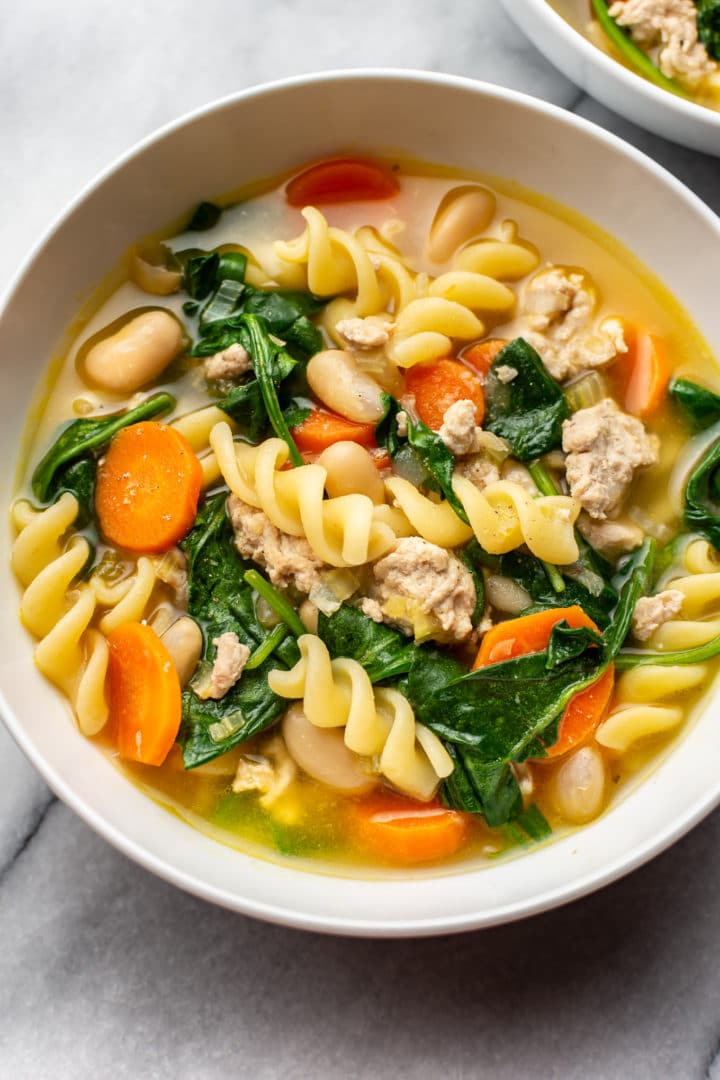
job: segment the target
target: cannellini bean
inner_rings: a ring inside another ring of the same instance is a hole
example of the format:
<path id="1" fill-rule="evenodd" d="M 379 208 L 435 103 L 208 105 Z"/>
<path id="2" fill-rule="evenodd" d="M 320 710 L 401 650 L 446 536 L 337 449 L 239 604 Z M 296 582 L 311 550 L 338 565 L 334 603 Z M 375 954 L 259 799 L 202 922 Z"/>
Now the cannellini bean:
<path id="1" fill-rule="evenodd" d="M 367 495 L 377 506 L 385 502 L 384 484 L 369 452 L 363 447 L 351 441 L 340 441 L 327 448 L 319 456 L 316 462 L 328 470 L 325 488 L 330 498 L 355 493 Z"/>
<path id="2" fill-rule="evenodd" d="M 361 370 L 351 353 L 340 350 L 325 350 L 312 357 L 307 365 L 307 380 L 314 393 L 328 407 L 345 418 L 363 423 L 376 423 L 382 418 L 384 411 L 381 386 L 373 378 Z"/>
<path id="3" fill-rule="evenodd" d="M 167 311 L 159 309 L 140 314 L 124 325 L 119 331 L 101 340 L 88 351 L 84 363 L 84 369 L 91 382 L 109 391 L 120 393 L 132 393 L 156 378 L 179 353 L 183 343 L 183 330 L 177 319 Z"/>
<path id="4" fill-rule="evenodd" d="M 450 191 L 441 202 L 432 224 L 428 244 L 428 255 L 434 262 L 446 262 L 460 246 L 481 233 L 487 228 L 495 213 L 496 201 L 494 195 L 485 188 L 473 186 L 462 186 Z"/>
<path id="5" fill-rule="evenodd" d="M 573 824 L 581 824 L 589 821 L 598 816 L 604 804 L 606 784 L 606 769 L 601 753 L 593 746 L 585 746 L 570 754 L 559 767 L 551 784 L 551 791 L 555 808 L 562 818 Z"/>
<path id="6" fill-rule="evenodd" d="M 186 686 L 193 674 L 201 656 L 203 644 L 202 633 L 197 623 L 188 616 L 183 616 L 177 620 L 162 634 L 161 639 L 169 653 L 176 669 L 181 686 Z"/>
<path id="7" fill-rule="evenodd" d="M 377 783 L 377 778 L 364 771 L 362 758 L 350 751 L 344 743 L 344 730 L 340 728 L 318 728 L 308 721 L 300 704 L 296 703 L 287 710 L 282 723 L 282 732 L 288 751 L 298 766 L 315 779 L 339 791 L 350 794 L 359 794 L 371 790 Z"/>

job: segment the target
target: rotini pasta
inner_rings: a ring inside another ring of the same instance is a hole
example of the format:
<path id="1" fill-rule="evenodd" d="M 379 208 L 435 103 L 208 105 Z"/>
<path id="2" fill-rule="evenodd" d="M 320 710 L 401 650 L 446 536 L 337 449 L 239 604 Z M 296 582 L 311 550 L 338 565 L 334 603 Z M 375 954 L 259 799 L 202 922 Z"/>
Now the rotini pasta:
<path id="1" fill-rule="evenodd" d="M 466 478 L 455 474 L 453 488 L 467 514 L 470 526 L 461 521 L 448 502 L 438 503 L 423 494 L 408 481 L 398 477 L 386 480 L 386 487 L 417 533 L 429 542 L 445 547 L 454 547 L 467 542 L 474 535 L 482 546 L 492 554 L 506 553 L 525 543 L 533 554 L 545 561 L 560 565 L 569 564 L 578 558 L 578 550 L 573 527 L 580 509 L 575 500 L 566 496 L 542 496 L 534 499 L 519 485 L 509 481 L 499 481 L 491 484 L 481 491 Z"/>
<path id="2" fill-rule="evenodd" d="M 440 780 L 452 772 L 452 761 L 438 738 L 424 726 L 416 723 L 410 703 L 399 692 L 386 688 L 374 689 L 364 668 L 358 662 L 348 659 L 331 660 L 325 644 L 315 635 L 304 635 L 297 640 L 302 657 L 290 671 L 275 670 L 268 675 L 271 688 L 278 696 L 301 701 L 308 721 L 320 727 L 345 727 L 345 745 L 355 753 L 370 757 L 379 756 L 379 771 L 398 789 L 423 801 L 431 798 Z"/>
<path id="3" fill-rule="evenodd" d="M 317 556 L 324 562 L 337 567 L 356 566 L 378 558 L 395 543 L 395 533 L 377 514 L 372 501 L 365 495 L 349 495 L 328 499 L 323 499 L 326 471 L 321 465 L 310 464 L 287 471 L 281 471 L 289 452 L 286 444 L 280 439 L 269 439 L 256 447 L 234 442 L 229 427 L 223 423 L 215 425 L 210 438 L 223 478 L 233 494 L 249 505 L 261 509 L 278 529 L 292 536 L 304 536 Z"/>

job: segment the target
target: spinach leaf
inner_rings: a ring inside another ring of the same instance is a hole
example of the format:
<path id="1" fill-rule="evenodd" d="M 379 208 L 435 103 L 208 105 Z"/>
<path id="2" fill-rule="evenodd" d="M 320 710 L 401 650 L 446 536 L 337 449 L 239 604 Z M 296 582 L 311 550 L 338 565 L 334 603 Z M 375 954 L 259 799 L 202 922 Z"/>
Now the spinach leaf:
<path id="1" fill-rule="evenodd" d="M 720 654 L 720 634 L 701 645 L 684 650 L 657 653 L 637 650 L 622 650 L 615 659 L 616 668 L 621 671 L 651 664 L 658 666 L 669 666 L 702 663 Z"/>
<path id="2" fill-rule="evenodd" d="M 403 675 L 409 671 L 417 651 L 415 644 L 401 633 L 381 623 L 376 623 L 357 608 L 344 604 L 330 616 L 320 613 L 318 619 L 318 635 L 326 645 L 332 658 L 347 657 L 361 663 L 373 683 Z"/>
<path id="3" fill-rule="evenodd" d="M 720 0 L 695 0 L 697 11 L 697 26 L 699 38 L 704 44 L 709 55 L 716 60 L 720 60 Z"/>
<path id="4" fill-rule="evenodd" d="M 202 300 L 210 293 L 214 285 L 220 258 L 216 252 L 192 254 L 185 261 L 184 282 L 185 289 L 193 300 Z"/>
<path id="5" fill-rule="evenodd" d="M 78 500 L 79 512 L 74 524 L 76 528 L 84 528 L 93 520 L 96 465 L 94 460 L 89 458 L 82 458 L 62 468 L 56 473 L 53 484 L 53 491 L 56 497 L 68 491 Z"/>
<path id="6" fill-rule="evenodd" d="M 486 411 L 484 427 L 510 442 L 514 456 L 524 462 L 540 456 L 561 445 L 562 423 L 569 415 L 568 407 L 561 389 L 547 371 L 538 353 L 523 338 L 516 338 L 503 348 L 491 364 L 485 385 Z M 510 383 L 504 383 L 496 375 L 500 366 L 510 366 L 519 373 Z"/>
<path id="7" fill-rule="evenodd" d="M 668 392 L 680 409 L 692 430 L 697 431 L 703 430 L 720 420 L 720 396 L 706 388 L 685 378 L 673 378 L 668 387 Z"/>
<path id="8" fill-rule="evenodd" d="M 397 429 L 397 414 L 400 410 L 400 404 L 388 395 L 384 395 L 386 414 L 375 428 L 376 442 L 386 449 L 393 460 L 400 454 L 405 453 L 409 446 L 419 464 L 419 469 L 425 473 L 425 485 L 433 488 L 443 494 L 461 520 L 467 524 L 467 516 L 463 507 L 452 487 L 452 478 L 455 467 L 455 458 L 438 434 L 421 421 L 413 421 L 411 417 L 407 416 L 407 437 L 399 436 Z"/>
<path id="9" fill-rule="evenodd" d="M 610 624 L 603 634 L 610 661 L 616 656 L 629 633 L 632 617 L 637 600 L 648 592 L 652 581 L 656 545 L 654 540 L 648 539 L 621 563 L 619 572 L 613 583 L 620 595 Z"/>
<path id="10" fill-rule="evenodd" d="M 247 383 L 233 387 L 223 399 L 218 402 L 218 407 L 233 418 L 239 426 L 241 434 L 253 443 L 259 442 L 266 434 L 268 430 L 268 419 L 265 411 L 259 383 L 257 379 L 253 379 Z"/>
<path id="11" fill-rule="evenodd" d="M 485 607 L 485 581 L 482 569 L 483 565 L 481 554 L 482 550 L 476 539 L 473 540 L 456 553 L 470 573 L 474 583 L 476 600 L 471 621 L 475 627 L 482 620 Z"/>
<path id="12" fill-rule="evenodd" d="M 720 438 L 709 449 L 691 473 L 686 485 L 684 514 L 685 520 L 689 527 L 704 535 L 716 548 L 720 548 Z"/>
<path id="13" fill-rule="evenodd" d="M 171 411 L 175 405 L 174 397 L 166 393 L 156 393 L 134 408 L 103 417 L 80 419 L 73 421 L 65 427 L 34 470 L 32 478 L 32 488 L 34 496 L 41 502 L 48 502 L 61 490 L 76 490 L 58 486 L 63 482 L 60 475 L 65 467 L 82 459 L 95 460 L 106 447 L 117 432 L 127 426 Z M 85 469 L 81 481 L 77 472 L 73 474 L 75 487 L 79 482 L 85 498 L 89 496 L 88 480 L 89 472 Z"/>
<path id="14" fill-rule="evenodd" d="M 194 527 L 181 544 L 188 558 L 188 613 L 202 625 L 204 637 L 203 662 L 212 664 L 215 654 L 213 639 L 231 630 L 253 653 L 265 643 L 270 635 L 256 617 L 253 589 L 243 579 L 249 565 L 239 555 L 234 545 L 232 529 L 225 510 L 226 492 L 222 492 L 207 501 L 197 517 Z M 211 760 L 273 724 L 288 705 L 270 690 L 267 680 L 269 671 L 279 666 L 291 667 L 299 655 L 294 638 L 272 639 L 278 643 L 274 650 L 256 666 L 243 672 L 242 678 L 219 700 L 199 699 L 190 686 L 183 691 L 183 717 L 178 740 L 182 748 L 185 768 L 190 769 Z"/>
<path id="15" fill-rule="evenodd" d="M 215 275 L 215 291 L 207 302 L 200 316 L 200 338 L 195 342 L 192 352 L 193 356 L 208 356 L 224 350 L 236 342 L 243 344 L 244 314 L 255 315 L 264 318 L 270 333 L 295 347 L 303 359 L 322 349 L 322 336 L 308 317 L 322 309 L 324 302 L 310 294 L 294 291 L 256 289 L 250 285 L 241 283 L 238 278 L 217 280 L 222 270 L 222 258 Z"/>
<path id="16" fill-rule="evenodd" d="M 262 317 L 254 315 L 244 316 L 251 343 L 250 353 L 253 359 L 256 376 L 266 413 L 270 423 L 277 436 L 285 441 L 289 449 L 291 462 L 295 466 L 302 466 L 304 461 L 291 435 L 279 404 L 275 382 L 275 375 L 278 346 L 271 340 L 267 323 Z"/>
<path id="17" fill-rule="evenodd" d="M 201 201 L 194 210 L 186 227 L 186 231 L 204 231 L 213 228 L 217 223 L 222 213 L 222 209 L 212 202 L 206 201 Z"/>
<path id="18" fill-rule="evenodd" d="M 604 32 L 623 57 L 646 78 L 662 88 L 682 97 L 688 96 L 678 83 L 664 75 L 649 57 L 615 21 L 609 14 L 609 5 L 607 0 L 591 0 L 592 6 L 597 19 Z"/>
<path id="19" fill-rule="evenodd" d="M 454 770 L 443 786 L 442 799 L 449 807 L 467 813 L 482 814 L 490 827 L 497 827 L 517 817 L 522 809 L 522 796 L 515 776 L 509 764 L 487 766 L 472 750 L 448 743 L 446 747 L 454 763 Z"/>
<path id="20" fill-rule="evenodd" d="M 571 628 L 564 619 L 555 625 L 547 650 L 547 668 L 553 668 L 581 656 L 591 646 L 603 647 L 604 639 L 599 633 L 588 627 Z"/>

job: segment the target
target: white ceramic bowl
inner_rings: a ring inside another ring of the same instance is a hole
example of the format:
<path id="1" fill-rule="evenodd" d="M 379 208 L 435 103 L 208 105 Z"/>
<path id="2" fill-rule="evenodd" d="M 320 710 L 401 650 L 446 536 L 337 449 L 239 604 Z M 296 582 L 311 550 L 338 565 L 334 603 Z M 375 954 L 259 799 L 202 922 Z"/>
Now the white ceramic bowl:
<path id="1" fill-rule="evenodd" d="M 134 239 L 176 219 L 196 201 L 339 151 L 386 151 L 513 178 L 576 209 L 619 238 L 667 282 L 714 345 L 720 350 L 720 314 L 716 282 L 706 269 L 720 258 L 720 223 L 698 199 L 654 163 L 606 132 L 537 100 L 471 81 L 424 73 L 367 71 L 311 76 L 252 90 L 211 106 L 168 127 L 132 151 L 79 196 L 33 254 L 11 292 L 0 322 L 0 351 L 4 391 L 0 399 L 0 506 L 8 503 L 27 410 L 37 382 L 82 297 L 91 291 Z M 241 912 L 305 928 L 362 935 L 423 935 L 486 926 L 545 909 L 597 888 L 645 861 L 690 828 L 720 800 L 720 746 L 713 709 L 709 707 L 676 749 L 644 783 L 595 823 L 524 856 L 483 868 L 435 875 L 409 872 L 392 880 L 351 879 L 301 871 L 291 864 L 254 858 L 213 842 L 144 796 L 71 723 L 66 704 L 33 668 L 31 642 L 16 620 L 18 590 L 9 570 L 9 534 L 0 529 L 0 659 L 1 711 L 16 740 L 60 797 L 113 844 L 144 866 L 187 890 Z"/>
<path id="2" fill-rule="evenodd" d="M 693 149 L 720 156 L 720 113 L 674 95 L 647 81 L 606 54 L 566 21 L 544 0 L 501 0 L 507 13 L 543 54 L 567 76 L 604 105 L 637 124 L 657 134 Z"/>

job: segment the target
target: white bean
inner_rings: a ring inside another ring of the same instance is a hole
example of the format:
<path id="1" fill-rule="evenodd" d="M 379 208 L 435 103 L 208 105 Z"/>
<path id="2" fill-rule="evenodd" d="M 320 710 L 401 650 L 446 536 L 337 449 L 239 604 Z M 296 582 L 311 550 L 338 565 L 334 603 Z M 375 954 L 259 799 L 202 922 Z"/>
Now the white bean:
<path id="1" fill-rule="evenodd" d="M 344 743 L 344 730 L 340 728 L 318 728 L 308 721 L 300 704 L 296 703 L 287 710 L 282 723 L 282 732 L 288 751 L 298 766 L 315 779 L 339 791 L 350 794 L 359 794 L 371 790 L 377 783 L 377 779 L 365 771 L 362 758 L 350 751 Z"/>
<path id="2" fill-rule="evenodd" d="M 379 474 L 372 457 L 366 449 L 358 444 L 350 441 L 341 441 L 326 448 L 319 456 L 316 462 L 328 470 L 325 486 L 328 496 L 336 497 L 354 493 L 367 495 L 377 506 L 385 502 L 384 484 Z"/>
<path id="3" fill-rule="evenodd" d="M 450 191 L 441 202 L 430 230 L 428 245 L 428 255 L 434 262 L 446 262 L 460 246 L 484 231 L 492 219 L 495 212 L 496 201 L 494 195 L 486 188 L 471 186 L 462 186 Z"/>
<path id="4" fill-rule="evenodd" d="M 382 396 L 383 392 L 377 381 L 361 370 L 351 354 L 342 350 L 325 350 L 314 355 L 307 365 L 307 380 L 313 391 L 322 403 L 345 418 L 363 423 L 377 423 L 384 414 Z"/>
<path id="5" fill-rule="evenodd" d="M 533 604 L 529 593 L 513 580 L 503 576 L 490 574 L 486 581 L 486 596 L 489 603 L 497 610 L 512 615 L 516 615 Z"/>
<path id="6" fill-rule="evenodd" d="M 589 821 L 598 816 L 604 804 L 606 785 L 606 770 L 604 761 L 599 751 L 594 746 L 585 746 L 570 754 L 559 767 L 551 783 L 551 791 L 556 810 L 563 819 L 574 824 L 581 824 Z"/>
<path id="7" fill-rule="evenodd" d="M 188 616 L 183 616 L 177 620 L 162 634 L 161 639 L 171 657 L 179 678 L 180 685 L 184 687 L 189 681 L 193 674 L 201 656 L 203 644 L 202 633 L 197 623 Z"/>
<path id="8" fill-rule="evenodd" d="M 88 351 L 84 363 L 85 372 L 92 383 L 112 392 L 121 393 L 132 393 L 156 378 L 180 352 L 183 342 L 183 330 L 177 319 L 167 311 L 158 309 L 140 314 L 124 325 L 119 331 L 101 340 Z"/>

